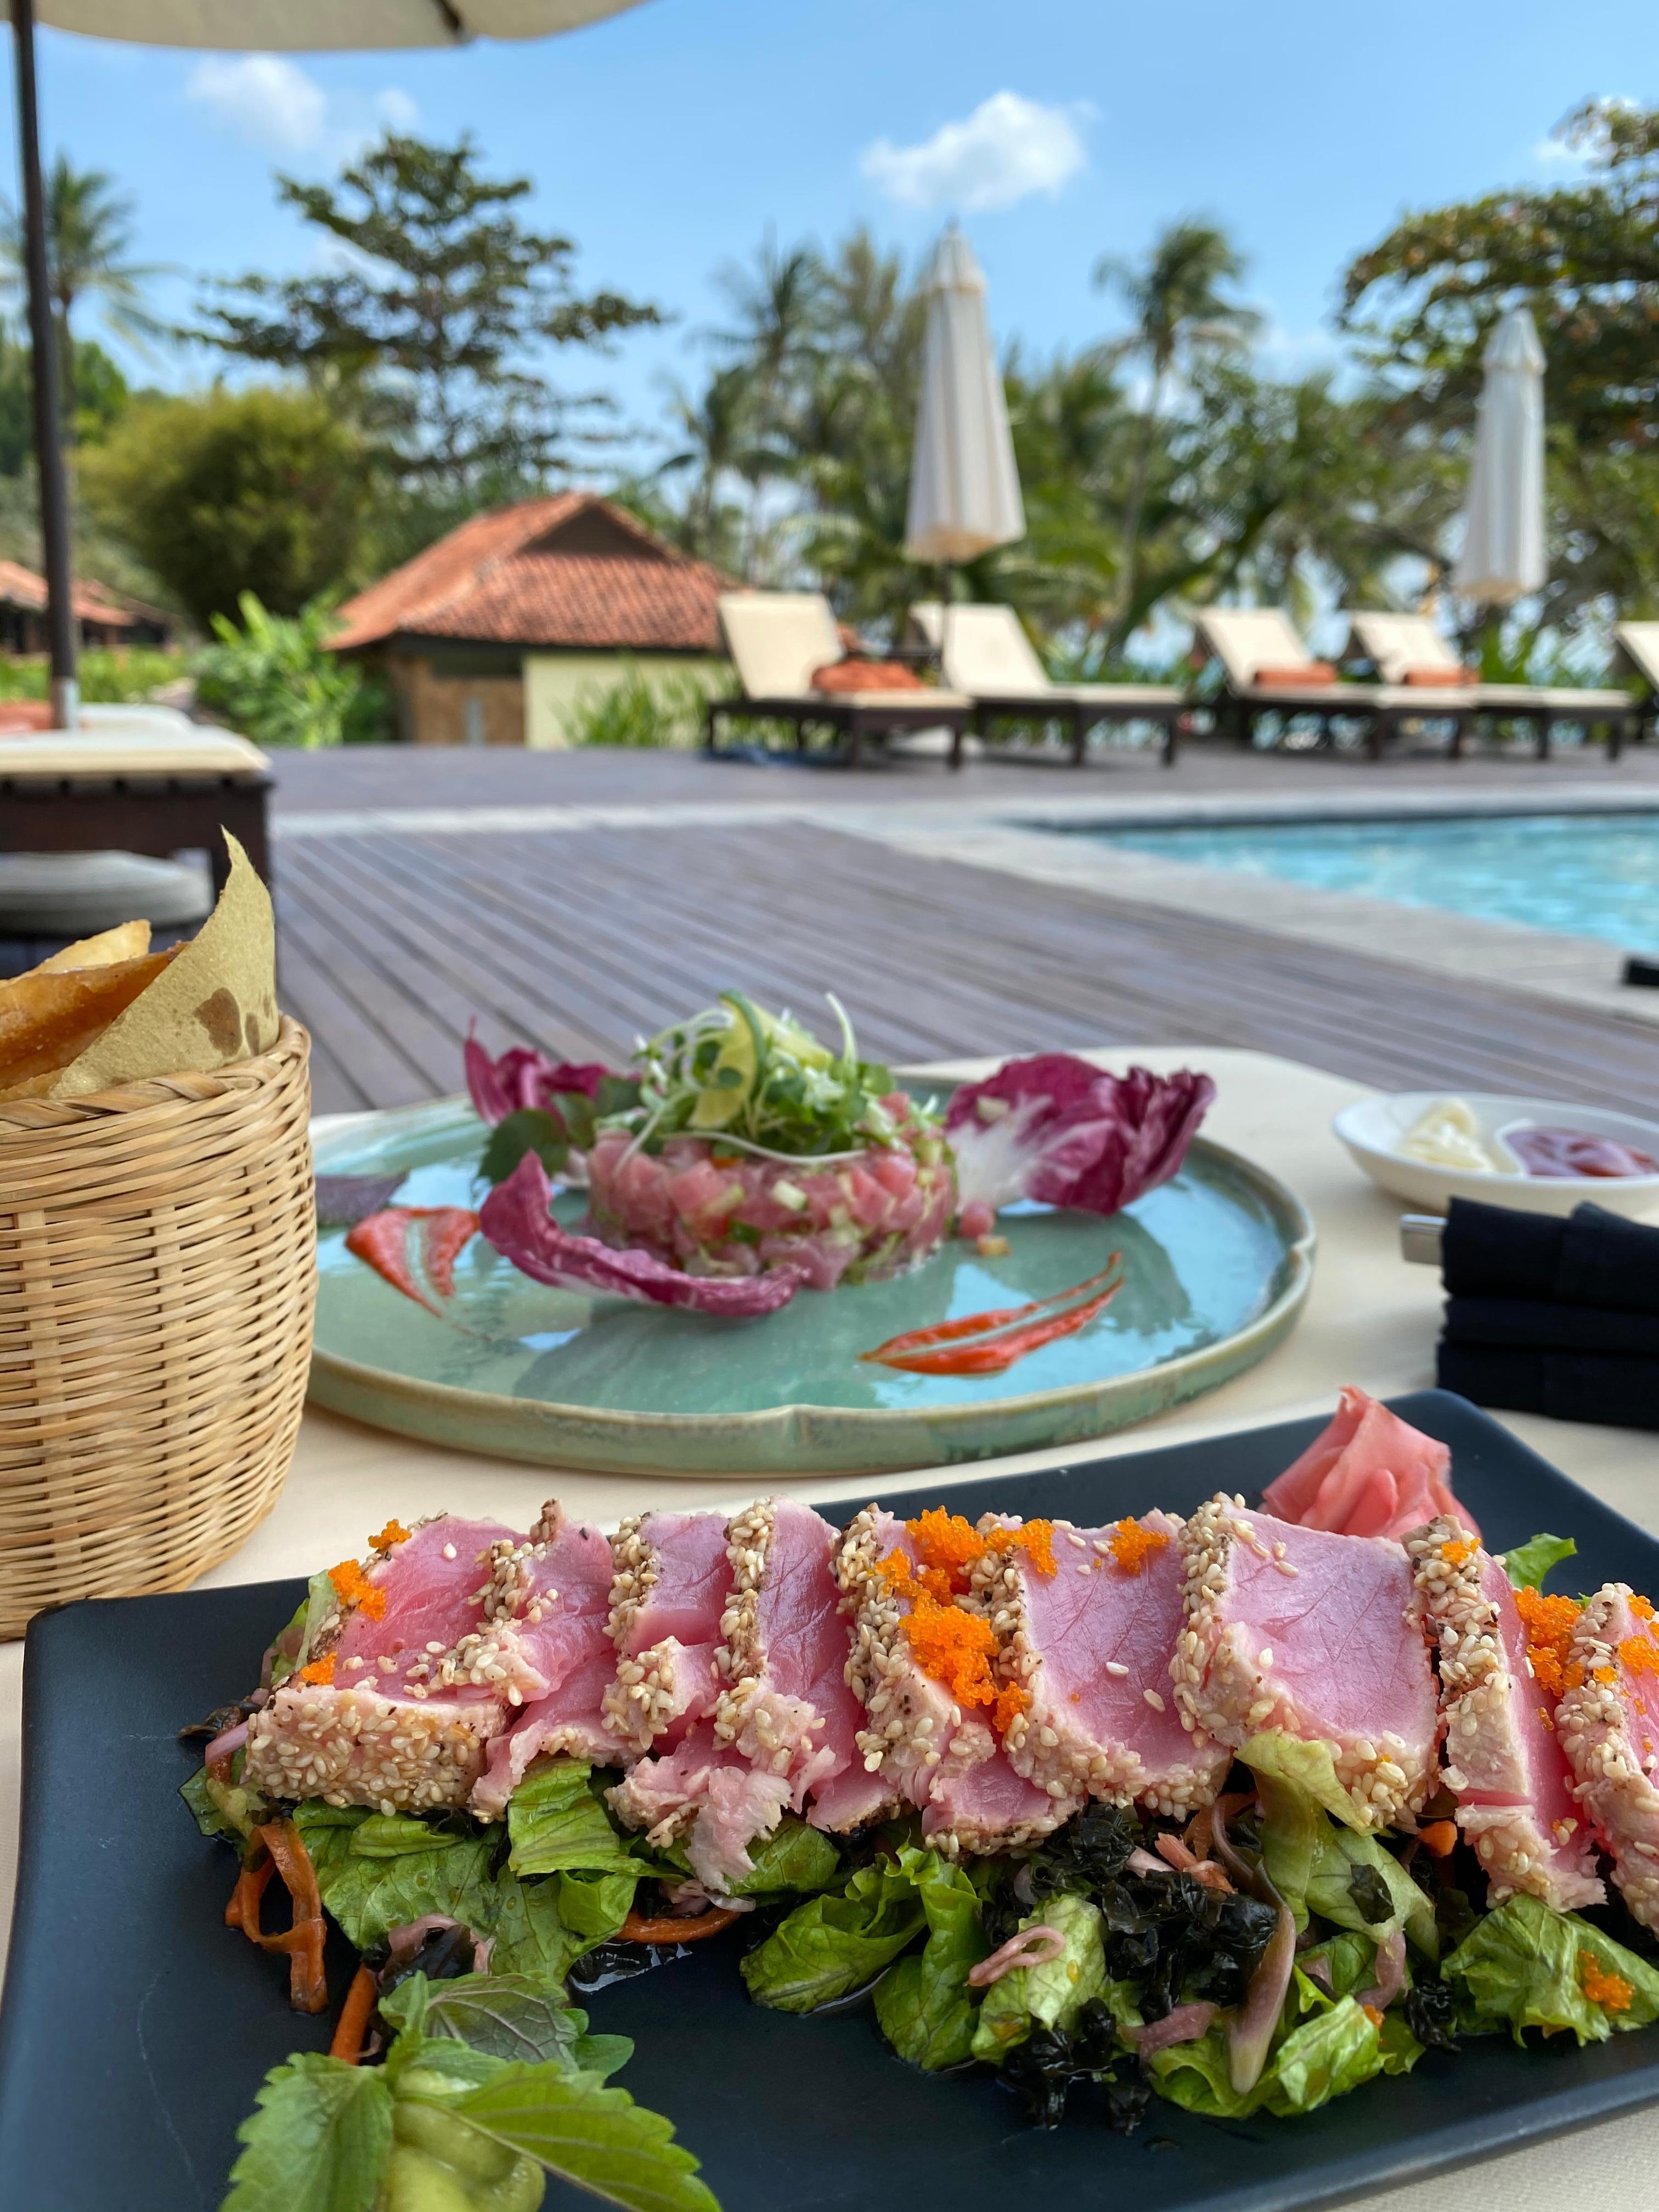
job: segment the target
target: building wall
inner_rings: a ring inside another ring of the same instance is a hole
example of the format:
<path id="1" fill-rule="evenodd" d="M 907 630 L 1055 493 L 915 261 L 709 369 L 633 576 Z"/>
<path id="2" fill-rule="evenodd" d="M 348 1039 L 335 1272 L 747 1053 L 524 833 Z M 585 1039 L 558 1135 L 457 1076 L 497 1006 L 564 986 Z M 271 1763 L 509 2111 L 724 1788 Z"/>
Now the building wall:
<path id="1" fill-rule="evenodd" d="M 464 662 L 448 665 L 416 654 L 399 653 L 390 657 L 386 668 L 393 690 L 400 739 L 419 744 L 523 746 L 525 740 L 525 685 L 521 676 L 507 666 L 471 668 Z"/>
<path id="2" fill-rule="evenodd" d="M 631 665 L 659 696 L 670 695 L 690 678 L 708 691 L 731 688 L 732 665 L 721 657 L 676 654 L 530 652 L 524 654 L 525 742 L 533 748 L 560 749 L 572 743 L 568 725 L 574 709 L 585 699 L 602 694 L 623 680 Z"/>

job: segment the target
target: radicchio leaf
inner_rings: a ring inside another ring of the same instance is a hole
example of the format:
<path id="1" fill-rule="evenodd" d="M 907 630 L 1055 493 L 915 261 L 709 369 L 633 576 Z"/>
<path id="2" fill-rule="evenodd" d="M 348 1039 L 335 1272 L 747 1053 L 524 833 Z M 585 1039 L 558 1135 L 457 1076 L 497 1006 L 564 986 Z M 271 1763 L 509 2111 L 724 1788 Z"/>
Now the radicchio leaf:
<path id="1" fill-rule="evenodd" d="M 513 1047 L 494 1059 L 470 1031 L 463 1049 L 468 1091 L 479 1117 L 492 1126 L 523 1108 L 547 1109 L 561 1091 L 594 1098 L 611 1072 L 599 1063 L 556 1063 L 533 1048 Z"/>
<path id="2" fill-rule="evenodd" d="M 479 1216 L 482 1232 L 489 1243 L 522 1273 L 554 1287 L 614 1295 L 642 1303 L 672 1305 L 732 1318 L 755 1317 L 775 1311 L 790 1301 L 805 1278 L 793 1267 L 781 1267 L 750 1277 L 716 1278 L 692 1276 L 640 1249 L 614 1249 L 596 1238 L 565 1231 L 550 1212 L 550 1186 L 546 1172 L 534 1153 L 526 1153 L 511 1176 L 485 1198 Z"/>
<path id="3" fill-rule="evenodd" d="M 1051 1054 L 1007 1061 L 985 1081 L 957 1088 L 945 1117 L 946 1133 L 955 1155 L 960 1206 L 1000 1207 L 1022 1198 L 1109 1216 L 1175 1175 L 1216 1090 L 1210 1077 L 1185 1070 L 1164 1078 L 1137 1066 L 1119 1078 L 1070 1054 Z"/>

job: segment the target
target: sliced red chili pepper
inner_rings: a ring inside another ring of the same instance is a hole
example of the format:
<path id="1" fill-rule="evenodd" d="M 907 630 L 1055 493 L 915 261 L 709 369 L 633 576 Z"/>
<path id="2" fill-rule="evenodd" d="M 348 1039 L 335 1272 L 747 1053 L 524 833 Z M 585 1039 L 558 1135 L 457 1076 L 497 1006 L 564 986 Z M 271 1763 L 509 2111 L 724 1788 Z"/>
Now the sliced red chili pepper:
<path id="1" fill-rule="evenodd" d="M 441 1310 L 417 1279 L 411 1261 L 411 1233 L 418 1228 L 421 1256 L 434 1289 L 441 1297 L 453 1296 L 454 1261 L 477 1228 L 477 1216 L 466 1209 L 392 1207 L 367 1217 L 347 1231 L 344 1245 L 395 1288 L 437 1316 Z"/>
<path id="2" fill-rule="evenodd" d="M 898 1334 L 859 1357 L 863 1360 L 919 1372 L 949 1373 L 996 1372 L 1056 1336 L 1071 1334 L 1097 1313 L 1121 1285 L 1121 1277 L 1109 1282 L 1121 1257 L 1115 1252 L 1103 1268 L 1081 1283 L 1015 1309 L 993 1310 Z M 961 1356 L 988 1354 L 1018 1340 L 1021 1346 L 1006 1358 L 988 1357 L 982 1364 L 956 1364 L 957 1355 L 945 1348 L 929 1357 L 931 1347 L 960 1346 Z M 1069 1304 L 1103 1283 L 1108 1288 L 1081 1309 Z M 1053 1319 L 1068 1325 L 1039 1334 Z M 1029 1321 L 1024 1331 L 1014 1325 Z"/>
<path id="3" fill-rule="evenodd" d="M 906 1371 L 935 1375 L 969 1376 L 1000 1373 L 1038 1348 L 1077 1332 L 1103 1309 L 1121 1286 L 1121 1281 L 1080 1305 L 979 1341 L 964 1342 L 888 1356 L 883 1364 Z"/>

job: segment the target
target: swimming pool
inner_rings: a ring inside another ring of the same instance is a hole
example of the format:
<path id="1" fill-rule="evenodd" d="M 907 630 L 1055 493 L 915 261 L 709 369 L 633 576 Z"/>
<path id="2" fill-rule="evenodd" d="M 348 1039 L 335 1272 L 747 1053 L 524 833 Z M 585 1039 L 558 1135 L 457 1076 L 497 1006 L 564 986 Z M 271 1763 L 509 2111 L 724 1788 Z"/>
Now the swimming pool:
<path id="1" fill-rule="evenodd" d="M 1362 892 L 1376 897 L 1602 939 L 1639 952 L 1659 950 L 1659 811 L 1632 816 L 1563 816 L 1226 825 L 1139 830 L 1101 828 L 1085 833 L 1115 846 L 1171 860 L 1236 870 L 1325 890 Z"/>

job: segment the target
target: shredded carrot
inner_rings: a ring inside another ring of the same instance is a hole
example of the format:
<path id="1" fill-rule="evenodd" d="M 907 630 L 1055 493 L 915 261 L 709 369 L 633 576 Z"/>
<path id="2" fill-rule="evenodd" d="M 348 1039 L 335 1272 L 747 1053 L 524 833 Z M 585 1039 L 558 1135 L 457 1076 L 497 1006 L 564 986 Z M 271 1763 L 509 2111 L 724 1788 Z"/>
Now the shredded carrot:
<path id="1" fill-rule="evenodd" d="M 353 2066 L 360 2062 L 378 1994 L 379 1978 L 372 1968 L 360 1965 L 349 1986 L 330 2047 L 330 2057 Z"/>
<path id="2" fill-rule="evenodd" d="M 1589 2001 L 1609 2013 L 1622 2013 L 1629 2008 L 1634 1994 L 1632 1985 L 1622 1977 L 1602 1969 L 1595 1955 L 1587 1950 L 1578 1953 L 1579 1977 L 1583 1993 Z"/>
<path id="3" fill-rule="evenodd" d="M 356 1607 L 369 1620 L 377 1620 L 384 1617 L 386 1607 L 386 1595 L 384 1589 L 370 1582 L 358 1561 L 348 1559 L 328 1570 L 328 1576 L 342 1604 L 347 1607 Z"/>
<path id="4" fill-rule="evenodd" d="M 1449 1565 L 1461 1565 L 1468 1561 L 1478 1547 L 1472 1539 L 1455 1539 L 1443 1543 L 1439 1547 L 1441 1555 Z"/>
<path id="5" fill-rule="evenodd" d="M 371 1549 L 384 1555 L 396 1545 L 410 1540 L 411 1532 L 393 1516 L 378 1534 L 369 1537 L 368 1541 Z"/>
<path id="6" fill-rule="evenodd" d="M 1151 1553 L 1168 1546 L 1169 1539 L 1165 1534 L 1146 1529 L 1136 1519 L 1125 1518 L 1116 1523 L 1108 1543 L 1119 1568 L 1127 1574 L 1139 1574 Z"/>
<path id="7" fill-rule="evenodd" d="M 696 1916 L 644 1917 L 631 1911 L 617 1931 L 617 1940 L 647 1944 L 675 1944 L 696 1942 L 721 1930 L 740 1917 L 735 1910 L 714 1907 Z"/>
<path id="8" fill-rule="evenodd" d="M 291 1820 L 279 1820 L 255 1827 L 256 1851 L 240 1871 L 225 1915 L 227 1925 L 239 1929 L 263 1949 L 286 1953 L 290 1959 L 290 2005 L 296 2010 L 314 2014 L 326 2009 L 328 1996 L 324 1962 L 325 1928 L 314 1868 L 298 1830 Z M 292 1900 L 293 1920 L 289 1930 L 267 1936 L 260 1926 L 260 1905 L 273 1873 L 281 1876 Z"/>
<path id="9" fill-rule="evenodd" d="M 303 1683 L 321 1686 L 331 1686 L 334 1680 L 337 1656 L 332 1651 L 299 1669 L 297 1679 Z"/>
<path id="10" fill-rule="evenodd" d="M 1458 1839 L 1458 1831 L 1455 1820 L 1446 1820 L 1425 1824 L 1418 1832 L 1419 1838 L 1425 1850 L 1434 1857 L 1443 1858 L 1451 1854 Z"/>

